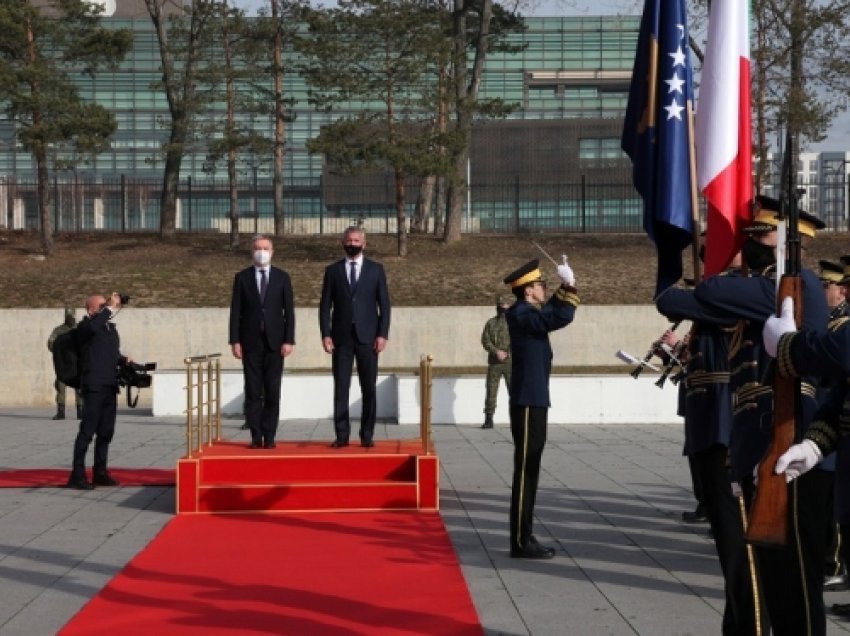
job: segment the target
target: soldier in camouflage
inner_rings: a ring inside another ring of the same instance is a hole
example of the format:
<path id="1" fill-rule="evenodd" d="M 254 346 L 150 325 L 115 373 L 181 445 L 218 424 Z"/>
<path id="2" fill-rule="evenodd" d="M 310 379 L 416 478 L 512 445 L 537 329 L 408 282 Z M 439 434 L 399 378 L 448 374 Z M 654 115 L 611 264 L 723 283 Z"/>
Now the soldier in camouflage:
<path id="1" fill-rule="evenodd" d="M 72 330 L 76 324 L 74 307 L 65 307 L 65 321 L 53 329 L 47 341 L 47 348 L 52 354 L 54 341 L 61 335 L 62 335 Z M 55 400 L 57 408 L 56 414 L 51 418 L 54 420 L 65 420 L 66 391 L 66 385 L 58 380 L 58 378 L 54 380 L 55 396 Z M 82 396 L 80 391 L 76 389 L 75 396 L 77 419 L 81 418 L 82 410 Z"/>
<path id="2" fill-rule="evenodd" d="M 485 420 L 482 429 L 491 429 L 494 425 L 493 418 L 497 403 L 497 396 L 500 378 L 504 377 L 506 387 L 510 390 L 511 371 L 510 348 L 510 338 L 505 317 L 505 313 L 512 303 L 510 298 L 505 296 L 496 296 L 496 315 L 490 318 L 486 323 L 481 336 L 481 342 L 483 347 L 488 354 L 488 367 L 486 381 L 486 393 L 484 410 Z"/>

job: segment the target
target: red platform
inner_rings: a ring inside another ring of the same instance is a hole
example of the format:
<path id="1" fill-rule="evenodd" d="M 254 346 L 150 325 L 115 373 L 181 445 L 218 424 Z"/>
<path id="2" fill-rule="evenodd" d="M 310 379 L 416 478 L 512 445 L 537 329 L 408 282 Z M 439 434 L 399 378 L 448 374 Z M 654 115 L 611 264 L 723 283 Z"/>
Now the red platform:
<path id="1" fill-rule="evenodd" d="M 356 445 L 334 450 L 325 442 L 278 442 L 276 449 L 250 449 L 245 442 L 217 442 L 198 453 L 179 459 L 177 466 L 177 513 L 225 513 L 379 510 L 412 510 L 435 511 L 439 509 L 439 462 L 437 456 L 425 454 L 420 440 L 384 440 L 367 449 Z"/>

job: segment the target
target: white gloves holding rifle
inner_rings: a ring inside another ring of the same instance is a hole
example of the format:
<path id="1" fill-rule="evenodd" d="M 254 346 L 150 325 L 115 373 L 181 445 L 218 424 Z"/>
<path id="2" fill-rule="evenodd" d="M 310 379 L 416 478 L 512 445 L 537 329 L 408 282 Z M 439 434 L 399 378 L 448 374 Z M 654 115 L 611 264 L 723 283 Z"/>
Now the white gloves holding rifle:
<path id="1" fill-rule="evenodd" d="M 562 260 L 561 264 L 557 266 L 557 275 L 563 284 L 569 287 L 575 287 L 575 278 L 572 270 L 567 263 L 567 256 L 562 254 Z"/>
<path id="2" fill-rule="evenodd" d="M 800 443 L 793 445 L 782 455 L 778 459 L 774 470 L 776 474 L 781 474 L 785 472 L 786 482 L 789 482 L 810 470 L 823 459 L 822 453 L 816 444 L 810 440 L 806 439 Z"/>
<path id="3" fill-rule="evenodd" d="M 794 299 L 790 296 L 783 299 L 780 316 L 772 315 L 765 323 L 763 329 L 763 340 L 765 351 L 772 357 L 776 357 L 779 341 L 784 334 L 788 333 L 795 332 L 797 329 L 794 317 Z"/>

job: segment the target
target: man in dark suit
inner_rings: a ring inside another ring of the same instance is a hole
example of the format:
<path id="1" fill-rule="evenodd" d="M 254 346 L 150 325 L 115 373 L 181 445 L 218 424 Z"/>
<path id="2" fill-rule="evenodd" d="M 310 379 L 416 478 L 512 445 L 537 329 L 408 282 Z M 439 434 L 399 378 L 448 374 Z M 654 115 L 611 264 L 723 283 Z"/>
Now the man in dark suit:
<path id="1" fill-rule="evenodd" d="M 360 227 L 348 227 L 341 242 L 347 257 L 326 267 L 319 310 L 319 323 L 324 351 L 332 355 L 332 367 L 334 379 L 334 420 L 336 439 L 330 446 L 337 448 L 348 446 L 350 431 L 349 408 L 349 394 L 353 363 L 356 359 L 362 398 L 360 438 L 362 447 L 372 447 L 376 412 L 376 387 L 378 356 L 386 346 L 390 322 L 390 299 L 383 265 L 362 256 L 366 245 L 365 234 Z"/>
<path id="2" fill-rule="evenodd" d="M 86 298 L 86 315 L 76 328 L 75 332 L 80 353 L 81 383 L 81 392 L 84 397 L 82 417 L 74 445 L 72 470 L 66 487 L 80 490 L 90 490 L 96 486 L 117 486 L 118 482 L 107 471 L 108 449 L 114 434 L 117 410 L 118 368 L 132 361 L 120 353 L 120 341 L 115 325 L 108 321 L 123 307 L 119 293 L 113 293 L 108 302 L 104 296 L 96 294 Z M 85 474 L 85 459 L 90 443 L 95 436 L 93 472 L 93 482 L 88 481 Z"/>
<path id="3" fill-rule="evenodd" d="M 290 276 L 284 271 L 270 265 L 273 252 L 272 241 L 264 236 L 255 236 L 252 242 L 253 264 L 235 275 L 229 321 L 229 339 L 234 357 L 243 361 L 246 421 L 251 434 L 251 448 L 274 448 L 278 423 L 283 359 L 291 353 L 294 347 L 295 321 L 293 294 Z"/>

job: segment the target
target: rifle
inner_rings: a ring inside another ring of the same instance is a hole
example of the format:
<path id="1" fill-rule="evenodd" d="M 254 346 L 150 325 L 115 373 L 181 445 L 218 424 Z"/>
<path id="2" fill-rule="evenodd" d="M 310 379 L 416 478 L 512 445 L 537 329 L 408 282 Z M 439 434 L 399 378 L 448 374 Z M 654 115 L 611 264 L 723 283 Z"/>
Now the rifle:
<path id="1" fill-rule="evenodd" d="M 774 421 L 771 442 L 757 469 L 758 481 L 746 533 L 747 542 L 765 547 L 784 547 L 787 543 L 788 527 L 788 488 L 784 474 L 775 475 L 774 468 L 778 459 L 794 442 L 800 390 L 800 378 L 782 378 L 774 371 L 773 378 L 773 411 Z M 785 272 L 778 281 L 777 304 L 777 315 L 781 309 L 783 299 L 790 296 L 794 299 L 795 321 L 799 329 L 802 315 L 801 245 L 798 227 L 798 202 L 794 179 L 796 171 L 793 149 L 793 140 L 789 126 L 786 138 L 786 151 L 783 168 L 785 180 L 780 208 L 780 220 L 787 219 L 787 228 Z M 778 229 L 782 240 L 782 222 Z"/>

